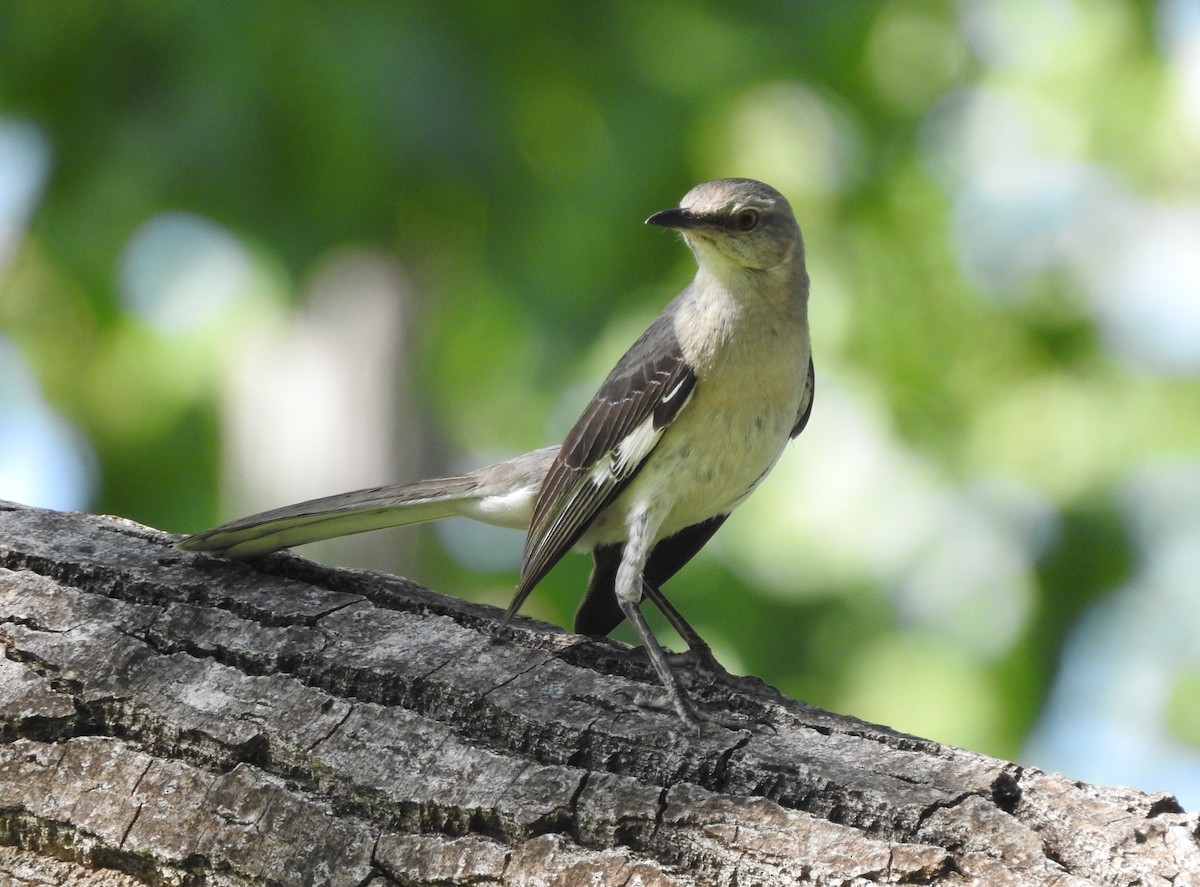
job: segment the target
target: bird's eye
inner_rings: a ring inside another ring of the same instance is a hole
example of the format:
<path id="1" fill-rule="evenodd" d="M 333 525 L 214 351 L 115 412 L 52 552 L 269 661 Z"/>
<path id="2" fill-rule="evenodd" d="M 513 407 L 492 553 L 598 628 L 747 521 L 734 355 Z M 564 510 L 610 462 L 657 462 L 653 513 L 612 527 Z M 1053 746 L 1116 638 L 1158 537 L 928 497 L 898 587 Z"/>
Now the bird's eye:
<path id="1" fill-rule="evenodd" d="M 747 232 L 752 230 L 758 225 L 760 217 L 758 210 L 750 208 L 742 210 L 735 214 L 733 221 L 736 229 L 743 232 Z"/>

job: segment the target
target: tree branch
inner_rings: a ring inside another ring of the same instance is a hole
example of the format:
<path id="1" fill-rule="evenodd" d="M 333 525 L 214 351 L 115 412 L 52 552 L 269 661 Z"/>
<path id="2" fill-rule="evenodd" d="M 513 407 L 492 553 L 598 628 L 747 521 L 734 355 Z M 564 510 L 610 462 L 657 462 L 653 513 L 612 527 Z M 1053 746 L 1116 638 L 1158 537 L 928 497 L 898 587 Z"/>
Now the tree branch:
<path id="1" fill-rule="evenodd" d="M 19 884 L 391 885 L 578 884 L 706 885 L 857 884 L 1183 884 L 1200 873 L 1200 821 L 1167 795 L 1097 787 L 942 745 L 806 706 L 749 677 L 692 690 L 705 706 L 738 712 L 763 725 L 752 731 L 708 727 L 699 739 L 684 736 L 671 713 L 646 712 L 632 701 L 656 681 L 640 652 L 524 619 L 494 640 L 495 610 L 435 594 L 404 578 L 324 567 L 290 554 L 245 564 L 179 553 L 172 537 L 125 521 L 0 504 L 0 821 L 0 874 Z"/>

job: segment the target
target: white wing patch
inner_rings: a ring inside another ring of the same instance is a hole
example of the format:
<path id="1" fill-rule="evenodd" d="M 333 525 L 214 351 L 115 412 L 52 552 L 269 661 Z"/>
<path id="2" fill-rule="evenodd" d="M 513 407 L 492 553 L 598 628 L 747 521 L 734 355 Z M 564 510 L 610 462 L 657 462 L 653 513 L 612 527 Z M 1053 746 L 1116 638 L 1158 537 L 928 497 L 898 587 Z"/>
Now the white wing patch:
<path id="1" fill-rule="evenodd" d="M 686 377 L 679 380 L 675 386 L 660 399 L 660 404 L 668 404 L 684 387 L 690 381 Z"/>
<path id="2" fill-rule="evenodd" d="M 588 472 L 587 479 L 593 485 L 600 486 L 627 478 L 636 471 L 658 443 L 666 428 L 654 428 L 654 417 L 650 415 L 619 442 L 615 449 L 596 462 Z"/>
<path id="3" fill-rule="evenodd" d="M 623 479 L 631 475 L 642 463 L 658 443 L 666 427 L 656 429 L 654 416 L 650 415 L 622 439 L 614 451 L 612 471 L 617 478 Z M 675 389 L 668 397 L 672 396 L 679 389 Z"/>

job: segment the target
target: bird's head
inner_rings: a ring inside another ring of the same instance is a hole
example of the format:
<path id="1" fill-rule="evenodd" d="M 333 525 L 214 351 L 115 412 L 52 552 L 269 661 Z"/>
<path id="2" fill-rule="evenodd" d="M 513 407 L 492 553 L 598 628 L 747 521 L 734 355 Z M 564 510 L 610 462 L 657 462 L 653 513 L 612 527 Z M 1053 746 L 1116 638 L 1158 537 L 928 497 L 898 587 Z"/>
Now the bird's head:
<path id="1" fill-rule="evenodd" d="M 700 266 L 722 278 L 726 271 L 787 271 L 794 262 L 803 265 L 803 249 L 799 229 L 788 201 L 774 188 L 752 179 L 732 178 L 707 182 L 696 186 L 683 197 L 678 208 L 664 210 L 649 217 L 645 223 L 678 230 L 695 255 Z"/>

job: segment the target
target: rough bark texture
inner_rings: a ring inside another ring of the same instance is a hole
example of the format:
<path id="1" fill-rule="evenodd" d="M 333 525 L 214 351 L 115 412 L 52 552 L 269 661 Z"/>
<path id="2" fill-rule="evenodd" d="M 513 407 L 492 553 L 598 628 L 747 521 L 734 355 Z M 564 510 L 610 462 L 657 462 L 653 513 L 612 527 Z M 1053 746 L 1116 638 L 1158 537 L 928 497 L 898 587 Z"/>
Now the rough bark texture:
<path id="1" fill-rule="evenodd" d="M 693 690 L 708 709 L 739 711 L 762 725 L 751 731 L 709 727 L 699 739 L 681 736 L 673 715 L 640 709 L 631 700 L 654 681 L 640 652 L 524 620 L 494 641 L 495 610 L 438 595 L 399 577 L 326 568 L 288 554 L 245 565 L 177 552 L 170 536 L 122 520 L 0 505 L 0 824 L 0 885 L 348 885 L 785 885 L 789 884 L 1200 885 L 1200 827 L 1169 795 L 1091 786 L 810 708 L 750 678 Z"/>

